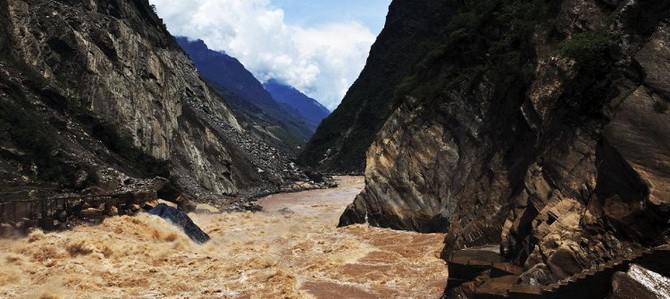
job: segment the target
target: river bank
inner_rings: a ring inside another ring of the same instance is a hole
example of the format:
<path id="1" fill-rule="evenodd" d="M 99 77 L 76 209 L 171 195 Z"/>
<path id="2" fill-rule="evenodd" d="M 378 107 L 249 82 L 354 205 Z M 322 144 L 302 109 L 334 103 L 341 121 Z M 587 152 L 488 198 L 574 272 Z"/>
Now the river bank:
<path id="1" fill-rule="evenodd" d="M 136 217 L 115 217 L 107 219 L 99 226 L 81 226 L 69 231 L 47 234 L 37 231 L 24 238 L 0 241 L 0 297 L 16 298 L 50 296 L 54 298 L 119 298 L 123 297 L 256 298 L 280 297 L 299 298 L 329 298 L 336 297 L 379 298 L 395 297 L 438 298 L 446 285 L 447 269 L 439 254 L 444 236 L 440 234 L 421 234 L 375 228 L 364 225 L 335 228 L 341 211 L 363 187 L 363 179 L 359 177 L 337 177 L 339 188 L 277 194 L 259 199 L 264 212 L 250 213 L 195 214 L 189 215 L 213 239 L 203 246 L 195 245 L 177 228 L 156 217 L 143 214 Z"/>

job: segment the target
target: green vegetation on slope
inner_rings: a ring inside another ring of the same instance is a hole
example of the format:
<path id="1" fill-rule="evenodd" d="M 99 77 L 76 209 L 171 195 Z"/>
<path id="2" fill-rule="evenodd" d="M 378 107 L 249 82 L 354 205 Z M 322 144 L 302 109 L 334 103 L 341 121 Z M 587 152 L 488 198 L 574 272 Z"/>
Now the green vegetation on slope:
<path id="1" fill-rule="evenodd" d="M 564 91 L 565 113 L 586 114 L 599 113 L 605 99 L 609 97 L 611 83 L 615 80 L 612 70 L 618 51 L 613 42 L 614 38 L 603 29 L 582 32 L 558 41 L 533 41 L 533 34 L 540 26 L 551 28 L 553 21 L 548 13 L 549 5 L 543 0 L 523 0 L 507 1 L 488 0 L 484 1 L 464 1 L 449 23 L 437 38 L 427 43 L 433 50 L 419 63 L 414 68 L 412 74 L 405 78 L 396 91 L 399 100 L 408 95 L 414 96 L 425 102 L 435 101 L 439 102 L 449 98 L 449 93 L 469 94 L 477 92 L 477 85 L 484 81 L 492 84 L 498 97 L 505 100 L 522 100 L 533 78 L 536 65 L 535 43 L 556 43 L 554 56 L 575 60 L 577 69 L 575 74 L 569 77 L 562 78 L 572 88 Z"/>
<path id="2" fill-rule="evenodd" d="M 438 100 L 445 97 L 446 93 L 455 90 L 472 90 L 484 75 L 489 80 L 511 88 L 522 88 L 530 83 L 533 71 L 534 49 L 531 40 L 531 35 L 538 24 L 546 19 L 547 4 L 541 0 L 528 0 L 506 1 L 490 0 L 486 1 L 464 1 L 450 21 L 439 36 L 424 45 L 433 49 L 415 66 L 412 74 L 404 79 L 395 92 L 398 98 L 402 98 L 409 95 L 428 101 Z"/>

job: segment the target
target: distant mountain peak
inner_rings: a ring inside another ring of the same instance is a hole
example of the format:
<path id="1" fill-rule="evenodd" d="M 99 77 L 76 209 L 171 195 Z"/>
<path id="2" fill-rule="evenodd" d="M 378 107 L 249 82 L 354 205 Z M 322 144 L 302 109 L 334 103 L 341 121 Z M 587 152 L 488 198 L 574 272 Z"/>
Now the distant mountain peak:
<path id="1" fill-rule="evenodd" d="M 272 133 L 284 146 L 288 145 L 293 151 L 297 147 L 301 147 L 314 133 L 319 122 L 315 122 L 302 116 L 300 112 L 291 106 L 276 100 L 240 61 L 224 52 L 211 50 L 202 40 L 192 40 L 186 37 L 176 37 L 177 41 L 186 54 L 191 58 L 201 76 L 220 94 L 232 105 L 251 119 L 263 124 L 264 130 Z"/>
<path id="2" fill-rule="evenodd" d="M 183 47 L 184 45 L 188 45 L 191 49 L 203 51 L 211 51 L 228 56 L 226 52 L 224 51 L 219 51 L 211 49 L 210 49 L 202 39 L 192 39 L 188 37 L 182 36 L 177 36 L 175 38 L 178 44 Z"/>

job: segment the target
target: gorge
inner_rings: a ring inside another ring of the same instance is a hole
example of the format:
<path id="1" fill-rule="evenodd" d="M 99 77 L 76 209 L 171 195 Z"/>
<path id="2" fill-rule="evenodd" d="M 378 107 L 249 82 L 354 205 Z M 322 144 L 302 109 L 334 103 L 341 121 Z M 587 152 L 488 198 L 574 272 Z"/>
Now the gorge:
<path id="1" fill-rule="evenodd" d="M 352 297 L 539 298 L 612 298 L 668 296 L 670 225 L 670 123 L 668 119 L 670 100 L 670 2 L 659 0 L 515 0 L 511 1 L 393 0 L 384 27 L 371 50 L 366 65 L 338 108 L 328 115 L 317 102 L 304 111 L 272 99 L 296 91 L 273 80 L 261 85 L 235 58 L 211 52 L 202 44 L 172 37 L 147 0 L 3 0 L 0 9 L 0 203 L 68 194 L 74 198 L 130 192 L 136 204 L 164 195 L 217 206 L 216 214 L 190 214 L 214 240 L 199 248 L 176 230 L 147 215 L 111 217 L 98 226 L 79 226 L 69 231 L 54 233 L 33 232 L 19 239 L 0 241 L 3 250 L 0 295 L 14 297 L 29 292 L 49 294 L 48 289 L 27 290 L 25 283 L 45 283 L 67 298 L 66 288 L 75 286 L 74 296 L 150 296 L 330 298 L 341 293 Z M 272 195 L 255 202 L 251 198 L 282 191 L 310 188 L 323 179 L 320 172 L 340 174 L 364 173 L 364 177 L 338 177 L 340 188 Z M 46 279 L 56 273 L 73 273 L 82 269 L 109 280 L 89 280 L 73 275 L 58 281 Z M 197 60 L 194 50 L 230 62 L 207 73 L 208 61 Z M 218 213 L 230 207 L 262 205 L 264 212 Z M 158 276 L 173 276 L 180 281 L 163 288 Z M 49 216 L 42 205 L 33 213 L 36 218 Z M 215 71 L 237 69 L 228 78 Z M 140 261 L 138 270 L 128 265 Z"/>

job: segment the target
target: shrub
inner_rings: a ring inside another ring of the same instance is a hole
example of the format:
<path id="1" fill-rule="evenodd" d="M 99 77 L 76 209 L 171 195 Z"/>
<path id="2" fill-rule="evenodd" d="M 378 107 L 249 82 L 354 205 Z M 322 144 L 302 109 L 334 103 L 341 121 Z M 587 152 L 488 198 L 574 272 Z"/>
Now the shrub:
<path id="1" fill-rule="evenodd" d="M 613 43 L 610 35 L 606 31 L 600 30 L 584 32 L 575 35 L 569 40 L 560 45 L 556 50 L 557 54 L 574 59 L 581 64 L 595 64 L 603 60 L 606 56 Z"/>

